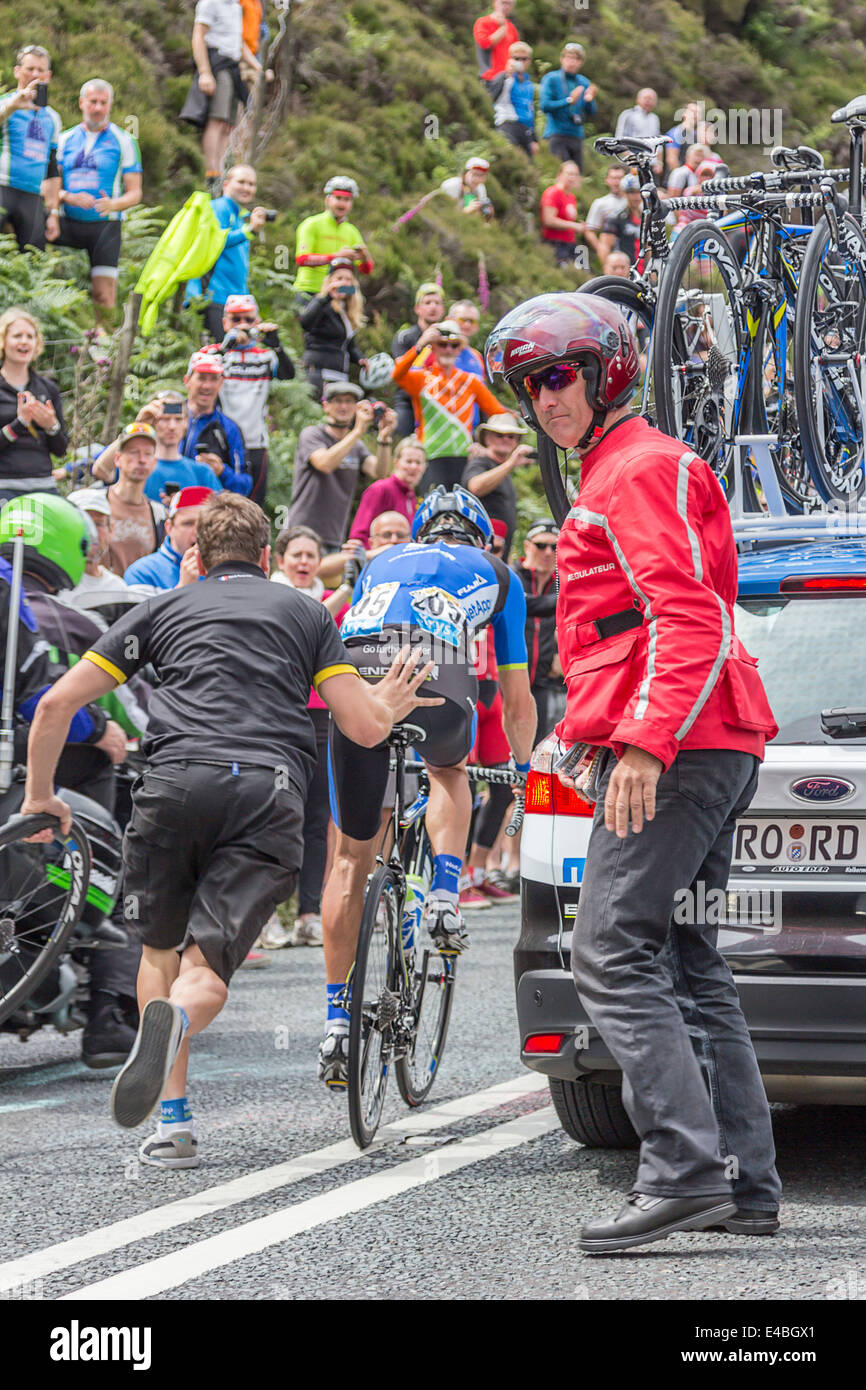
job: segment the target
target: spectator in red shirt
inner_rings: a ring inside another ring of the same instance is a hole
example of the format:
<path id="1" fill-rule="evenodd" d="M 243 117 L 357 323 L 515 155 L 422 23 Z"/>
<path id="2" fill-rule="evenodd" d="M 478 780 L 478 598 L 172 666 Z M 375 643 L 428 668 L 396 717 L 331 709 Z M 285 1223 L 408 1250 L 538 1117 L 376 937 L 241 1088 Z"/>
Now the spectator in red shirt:
<path id="1" fill-rule="evenodd" d="M 394 463 L 391 475 L 370 484 L 363 493 L 349 536 L 349 540 L 359 540 L 366 550 L 369 546 L 371 525 L 377 517 L 386 512 L 397 512 L 412 522 L 417 506 L 415 490 L 427 467 L 425 448 L 414 435 L 402 439 L 394 455 Z"/>
<path id="2" fill-rule="evenodd" d="M 488 82 L 506 69 L 509 47 L 520 39 L 519 31 L 509 18 L 515 7 L 515 0 L 494 0 L 492 11 L 476 20 L 473 30 L 481 77 L 484 82 Z"/>
<path id="3" fill-rule="evenodd" d="M 566 161 L 561 166 L 556 182 L 543 191 L 540 202 L 542 237 L 552 247 L 557 265 L 573 264 L 575 247 L 578 234 L 583 234 L 584 224 L 577 221 L 577 198 L 581 185 L 581 174 L 577 164 L 572 161 Z"/>

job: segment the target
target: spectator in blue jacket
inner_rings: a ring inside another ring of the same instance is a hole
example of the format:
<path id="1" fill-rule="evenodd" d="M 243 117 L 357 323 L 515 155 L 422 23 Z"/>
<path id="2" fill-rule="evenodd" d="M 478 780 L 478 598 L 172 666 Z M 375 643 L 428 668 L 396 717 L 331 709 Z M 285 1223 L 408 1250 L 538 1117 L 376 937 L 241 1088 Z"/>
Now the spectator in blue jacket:
<path id="1" fill-rule="evenodd" d="M 562 162 L 574 161 L 582 171 L 582 149 L 584 134 L 584 121 L 595 115 L 597 87 L 581 73 L 585 52 L 581 43 L 569 42 L 562 49 L 560 69 L 545 74 L 540 87 L 540 106 L 547 116 L 544 138 L 548 140 L 549 152 Z"/>
<path id="2" fill-rule="evenodd" d="M 200 350 L 191 356 L 184 382 L 187 388 L 189 427 L 179 449 L 182 456 L 210 465 L 224 489 L 249 497 L 254 480 L 247 469 L 244 441 L 239 425 L 218 408 L 217 403 L 224 376 L 222 361 L 219 354 Z"/>
<path id="3" fill-rule="evenodd" d="M 211 207 L 219 225 L 228 230 L 228 235 L 222 252 L 206 280 L 189 281 L 188 294 L 193 297 L 206 293 L 209 301 L 205 311 L 205 328 L 212 342 L 221 342 L 223 337 L 222 323 L 225 303 L 229 295 L 245 295 L 248 291 L 250 240 L 266 223 L 266 208 L 259 206 L 251 207 L 256 196 L 257 174 L 251 166 L 242 164 L 232 167 L 223 179 L 223 195 L 212 202 Z"/>
<path id="4" fill-rule="evenodd" d="M 512 143 L 523 149 L 531 159 L 539 149 L 535 123 L 535 85 L 529 75 L 528 69 L 532 54 L 532 48 L 521 40 L 510 45 L 508 60 L 504 71 L 489 80 L 488 87 L 494 103 L 494 122 L 497 129 Z"/>
<path id="5" fill-rule="evenodd" d="M 186 565 L 183 558 L 195 545 L 197 520 L 202 505 L 211 495 L 211 489 L 199 486 L 184 488 L 172 497 L 165 523 L 165 537 L 158 550 L 137 560 L 125 570 L 123 578 L 127 584 L 150 585 L 158 589 L 167 590 L 198 579 L 197 554 L 193 550 Z"/>

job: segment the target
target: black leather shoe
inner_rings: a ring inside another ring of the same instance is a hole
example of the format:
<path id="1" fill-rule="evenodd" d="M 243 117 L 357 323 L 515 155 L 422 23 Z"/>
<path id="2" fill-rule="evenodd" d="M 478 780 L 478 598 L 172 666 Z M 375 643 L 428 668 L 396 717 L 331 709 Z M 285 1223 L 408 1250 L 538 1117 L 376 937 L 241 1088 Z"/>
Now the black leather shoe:
<path id="1" fill-rule="evenodd" d="M 614 1218 L 591 1223 L 583 1228 L 579 1244 L 581 1250 L 589 1254 L 615 1252 L 662 1239 L 678 1231 L 699 1230 L 722 1223 L 735 1215 L 737 1210 L 734 1202 L 722 1196 L 707 1197 L 666 1198 L 632 1192 Z"/>
<path id="2" fill-rule="evenodd" d="M 757 1209 L 748 1209 L 738 1208 L 734 1214 L 726 1221 L 707 1227 L 699 1228 L 713 1232 L 724 1232 L 741 1235 L 772 1235 L 779 1229 L 780 1224 L 777 1212 Z"/>
<path id="3" fill-rule="evenodd" d="M 125 1062 L 135 1042 L 137 1030 L 129 1026 L 116 1002 L 112 1001 L 110 1005 L 101 1007 L 93 1012 L 86 1025 L 82 1040 L 82 1060 L 91 1070 L 120 1066 Z"/>

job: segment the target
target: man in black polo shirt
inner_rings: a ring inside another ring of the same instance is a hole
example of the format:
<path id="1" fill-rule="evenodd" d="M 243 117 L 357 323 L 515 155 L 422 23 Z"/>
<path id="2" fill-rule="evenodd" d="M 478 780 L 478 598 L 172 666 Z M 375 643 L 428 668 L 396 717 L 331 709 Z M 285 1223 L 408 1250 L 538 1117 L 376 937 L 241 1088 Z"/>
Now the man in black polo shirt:
<path id="1" fill-rule="evenodd" d="M 134 808 L 124 841 L 124 888 L 128 919 L 139 931 L 143 947 L 138 983 L 141 1022 L 135 1045 L 111 1092 L 112 1113 L 119 1124 L 131 1128 L 143 1122 L 163 1096 L 158 1132 L 139 1149 L 141 1161 L 166 1168 L 198 1166 L 196 1135 L 186 1100 L 187 1034 L 201 1033 L 226 1003 L 228 983 L 276 906 L 291 895 L 303 852 L 304 803 L 315 760 L 315 737 L 307 711 L 310 687 L 316 687 L 344 735 L 364 747 L 377 746 L 416 706 L 442 703 L 415 696 L 433 663 L 416 672 L 408 647 L 376 687 L 359 679 L 327 610 L 291 587 L 267 583 L 270 553 L 268 522 L 257 504 L 226 491 L 211 497 L 201 510 L 196 539 L 204 580 L 148 599 L 122 617 L 42 699 L 32 723 L 24 813 L 49 811 L 68 829 L 70 808 L 53 793 L 53 773 L 73 713 L 150 663 L 158 678 L 149 709 L 145 769 L 134 789 Z"/>

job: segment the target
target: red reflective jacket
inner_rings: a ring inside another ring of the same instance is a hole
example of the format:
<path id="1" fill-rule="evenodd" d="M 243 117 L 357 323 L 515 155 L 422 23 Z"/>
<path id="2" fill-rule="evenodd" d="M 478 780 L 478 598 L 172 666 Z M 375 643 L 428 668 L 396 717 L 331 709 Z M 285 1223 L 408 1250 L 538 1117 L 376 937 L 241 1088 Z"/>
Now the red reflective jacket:
<path id="1" fill-rule="evenodd" d="M 637 418 L 620 423 L 583 458 L 580 492 L 561 532 L 557 554 L 560 589 L 557 612 L 559 647 L 568 688 L 567 711 L 557 730 L 564 741 L 608 745 L 621 757 L 624 744 L 641 747 L 669 766 L 682 748 L 723 748 L 763 755 L 764 741 L 778 731 L 755 663 L 734 634 L 733 611 L 737 590 L 737 559 L 727 502 L 712 469 L 684 446 Z M 642 625 L 615 635 L 600 636 L 595 623 L 632 609 L 642 617 Z"/>

